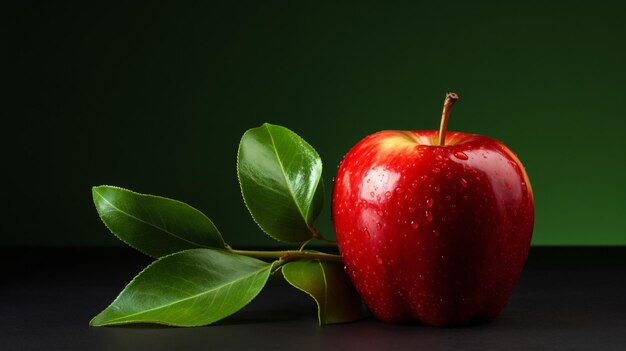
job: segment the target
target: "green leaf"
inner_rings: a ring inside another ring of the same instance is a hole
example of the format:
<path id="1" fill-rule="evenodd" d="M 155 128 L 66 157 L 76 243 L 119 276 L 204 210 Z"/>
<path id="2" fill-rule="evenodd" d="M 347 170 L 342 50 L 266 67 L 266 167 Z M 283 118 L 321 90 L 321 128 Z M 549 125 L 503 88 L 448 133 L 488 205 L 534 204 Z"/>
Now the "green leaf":
<path id="1" fill-rule="evenodd" d="M 290 262 L 283 266 L 282 271 L 285 278 L 290 284 L 313 297 L 318 306 L 318 318 L 320 324 L 329 324 L 355 321 L 361 317 L 361 301 L 360 297 L 354 288 L 349 278 L 344 271 L 340 262 L 333 262 L 313 260 L 301 260 Z"/>
<path id="2" fill-rule="evenodd" d="M 173 326 L 198 326 L 210 324 L 234 313 L 246 305 L 259 293 L 266 283 L 273 265 L 254 258 L 232 254 L 222 250 L 202 249 L 192 249 L 163 257 L 153 263 L 132 280 L 111 305 L 91 320 L 90 325 L 95 326 L 115 325 L 133 323 L 155 323 Z"/>
<path id="3" fill-rule="evenodd" d="M 225 245 L 221 235 L 209 218 L 199 211 L 184 203 L 174 200 L 157 196 L 140 194 L 129 190 L 110 186 L 97 186 L 92 189 L 93 199 L 97 210 L 102 220 L 112 233 L 129 245 L 150 256 L 157 257 L 192 248 L 205 247 L 224 248 Z"/>
<path id="4" fill-rule="evenodd" d="M 260 127 L 248 130 L 242 137 L 238 152 L 238 177 L 243 197 L 247 207 L 255 221 L 263 231 L 275 239 L 287 242 L 302 242 L 313 238 L 315 233 L 313 222 L 318 216 L 322 208 L 324 193 L 322 177 L 322 162 L 316 151 L 305 141 L 293 132 L 286 128 L 265 123 Z"/>

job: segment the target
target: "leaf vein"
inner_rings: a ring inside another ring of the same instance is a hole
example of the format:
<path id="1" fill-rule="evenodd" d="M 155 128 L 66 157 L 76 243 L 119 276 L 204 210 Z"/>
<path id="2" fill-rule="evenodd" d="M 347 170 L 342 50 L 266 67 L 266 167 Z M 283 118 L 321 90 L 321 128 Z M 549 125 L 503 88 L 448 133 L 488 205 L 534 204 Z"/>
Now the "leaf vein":
<path id="1" fill-rule="evenodd" d="M 112 203 L 96 190 L 94 192 L 101 198 L 106 202 L 113 208 L 119 212 L 127 216 L 140 222 L 150 226 L 172 236 L 181 240 L 197 246 L 205 248 L 209 248 L 209 246 L 204 245 L 184 238 L 177 235 L 171 232 L 166 229 L 146 221 L 120 209 Z"/>
<path id="2" fill-rule="evenodd" d="M 274 153 L 279 164 L 282 173 L 284 177 L 287 188 L 303 220 L 309 228 L 310 229 L 309 224 L 305 215 L 302 208 L 301 208 L 299 203 L 296 199 L 295 194 L 287 177 L 283 163 L 278 153 L 276 144 L 274 138 L 272 134 L 266 126 L 266 129 L 272 143 Z M 319 178 L 318 181 L 319 183 Z"/>
<path id="3" fill-rule="evenodd" d="M 242 276 L 234 280 L 224 284 L 217 286 L 213 288 L 185 298 L 177 300 L 173 302 L 159 306 L 149 309 L 126 315 L 108 320 L 109 323 L 126 319 L 135 316 L 147 313 L 161 309 L 166 309 L 176 304 L 184 302 L 198 297 L 212 292 L 217 292 L 213 296 L 213 302 L 218 291 L 226 287 L 231 288 L 233 284 L 246 279 L 254 276 L 260 273 L 264 270 L 267 270 L 269 266 L 264 266 L 263 268 L 259 269 L 248 274 Z"/>
<path id="4" fill-rule="evenodd" d="M 325 320 L 327 310 L 328 298 L 328 285 L 325 271 L 322 262 L 318 260 L 318 263 L 321 269 L 323 279 L 324 283 L 324 304 L 323 313 L 322 313 Z"/>

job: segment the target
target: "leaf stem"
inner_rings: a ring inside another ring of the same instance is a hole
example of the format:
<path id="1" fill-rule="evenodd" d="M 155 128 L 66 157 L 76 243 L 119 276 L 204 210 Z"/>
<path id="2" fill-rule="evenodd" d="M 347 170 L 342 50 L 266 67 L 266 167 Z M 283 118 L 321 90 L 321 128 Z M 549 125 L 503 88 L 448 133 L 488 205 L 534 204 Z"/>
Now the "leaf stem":
<path id="1" fill-rule="evenodd" d="M 341 262 L 341 256 L 319 252 L 315 252 L 295 250 L 271 251 L 240 250 L 238 250 L 227 247 L 228 251 L 235 254 L 251 257 L 265 259 L 279 259 L 284 262 L 296 259 L 306 259 L 326 261 L 334 261 Z"/>
<path id="2" fill-rule="evenodd" d="M 313 235 L 313 239 L 329 243 L 337 245 L 336 244 L 338 243 L 336 241 L 327 239 L 313 226 L 309 228 L 311 228 Z"/>
<path id="3" fill-rule="evenodd" d="M 299 250 L 300 252 L 304 251 L 305 246 L 311 242 L 311 240 L 314 240 L 312 239 L 305 241 L 301 246 Z"/>

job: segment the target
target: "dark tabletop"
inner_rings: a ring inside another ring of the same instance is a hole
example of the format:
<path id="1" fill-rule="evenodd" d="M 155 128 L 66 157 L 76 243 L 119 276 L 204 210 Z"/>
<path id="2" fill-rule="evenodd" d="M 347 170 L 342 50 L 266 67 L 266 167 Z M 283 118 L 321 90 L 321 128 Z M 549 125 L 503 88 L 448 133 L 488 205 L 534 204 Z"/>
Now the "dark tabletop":
<path id="1" fill-rule="evenodd" d="M 277 350 L 338 349 L 359 351 L 372 350 L 428 350 L 451 349 L 468 350 L 481 349 L 526 350 L 530 349 L 567 350 L 626 350 L 626 248 L 533 248 L 519 283 L 508 305 L 495 321 L 456 328 L 440 329 L 417 324 L 407 325 L 391 325 L 382 323 L 370 317 L 355 323 L 318 327 L 315 302 L 278 279 L 271 281 L 258 298 L 243 310 L 211 326 L 196 328 L 168 328 L 151 325 L 97 328 L 89 327 L 87 321 L 111 302 L 128 281 L 148 263 L 149 259 L 127 248 L 4 248 L 0 260 L 3 277 L 0 292 L 0 350 L 205 350 L 246 349 Z"/>

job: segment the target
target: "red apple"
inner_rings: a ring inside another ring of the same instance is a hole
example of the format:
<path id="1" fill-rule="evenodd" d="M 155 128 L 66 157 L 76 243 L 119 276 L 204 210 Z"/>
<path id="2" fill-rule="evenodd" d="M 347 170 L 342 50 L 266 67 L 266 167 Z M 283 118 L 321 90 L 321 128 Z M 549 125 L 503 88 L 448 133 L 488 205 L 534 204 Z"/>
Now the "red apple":
<path id="1" fill-rule="evenodd" d="M 454 326 L 478 319 L 492 320 L 505 305 L 517 281 L 528 254 L 534 223 L 534 201 L 528 177 L 521 163 L 514 153 L 500 141 L 480 135 L 445 131 L 451 106 L 458 97 L 450 92 L 446 97 L 440 130 L 407 131 L 391 130 L 381 131 L 364 138 L 347 153 L 338 170 L 333 190 L 332 207 L 333 221 L 339 247 L 346 269 L 356 288 L 373 314 L 381 320 L 388 322 L 420 321 L 433 326 Z"/>

